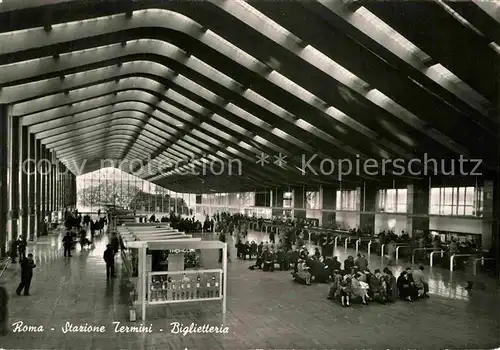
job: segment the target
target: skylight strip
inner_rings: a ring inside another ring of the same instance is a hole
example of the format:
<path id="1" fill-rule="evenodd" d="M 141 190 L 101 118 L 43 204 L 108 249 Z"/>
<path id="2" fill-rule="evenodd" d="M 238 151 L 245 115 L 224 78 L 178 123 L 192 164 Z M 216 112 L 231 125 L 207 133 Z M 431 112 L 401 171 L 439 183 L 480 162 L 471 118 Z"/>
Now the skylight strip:
<path id="1" fill-rule="evenodd" d="M 196 145 L 199 149 L 211 150 L 212 148 L 212 147 L 195 139 L 188 135 L 186 135 L 182 138 L 185 140 Z"/>
<path id="2" fill-rule="evenodd" d="M 151 133 L 155 134 L 159 136 L 164 140 L 166 140 L 170 142 L 176 138 L 171 134 L 164 131 L 159 128 L 153 127 L 146 121 L 144 125 L 144 130 L 145 130 Z"/>
<path id="3" fill-rule="evenodd" d="M 243 141 L 241 141 L 237 143 L 238 145 L 239 146 L 247 150 L 252 152 L 257 153 L 260 151 L 256 149 L 256 148 Z"/>
<path id="4" fill-rule="evenodd" d="M 493 49 L 496 53 L 500 54 L 500 47 L 497 43 L 493 42 L 491 42 L 490 44 L 489 42 L 489 47 Z"/>
<path id="5" fill-rule="evenodd" d="M 227 146 L 226 149 L 229 152 L 236 155 L 237 156 L 251 162 L 254 162 L 255 160 L 255 159 L 250 157 L 242 152 L 230 146 Z"/>
<path id="6" fill-rule="evenodd" d="M 227 1 L 217 0 L 211 0 L 224 10 L 256 30 L 262 32 L 276 42 L 284 46 L 293 51 L 300 50 L 299 44 L 301 40 L 289 31 L 260 12 L 246 2 L 238 0 Z"/>
<path id="7" fill-rule="evenodd" d="M 191 91 L 197 95 L 202 96 L 206 100 L 212 103 L 217 104 L 221 104 L 220 100 L 224 101 L 223 99 L 209 90 L 187 78 L 181 75 L 177 75 L 173 80 L 174 83 Z"/>
<path id="8" fill-rule="evenodd" d="M 295 145 L 300 147 L 305 150 L 313 154 L 314 150 L 311 146 L 310 146 L 301 141 L 295 137 L 285 132 L 278 128 L 273 128 L 271 132 L 273 134 L 279 137 L 284 139 L 288 142 Z"/>
<path id="9" fill-rule="evenodd" d="M 498 11 L 500 7 L 500 3 L 499 2 L 494 0 L 490 1 L 478 0 L 473 0 L 473 3 L 476 5 L 487 14 L 496 21 L 500 23 L 500 19 L 498 15 Z"/>
<path id="10" fill-rule="evenodd" d="M 154 126 L 160 129 L 162 129 L 166 132 L 172 135 L 178 135 L 179 132 L 180 131 L 171 127 L 166 123 L 163 123 L 158 120 L 157 120 L 154 118 L 150 118 L 148 121 L 149 124 Z"/>
<path id="11" fill-rule="evenodd" d="M 288 151 L 276 145 L 257 135 L 252 138 L 252 139 L 259 144 L 260 144 L 277 152 L 280 152 L 285 155 L 289 156 L 290 154 Z"/>
<path id="12" fill-rule="evenodd" d="M 211 111 L 198 104 L 184 96 L 171 89 L 170 89 L 163 95 L 166 97 L 202 115 L 207 115 L 211 114 Z"/>
<path id="13" fill-rule="evenodd" d="M 167 125 L 165 128 L 169 128 L 175 132 L 178 132 L 178 130 L 173 128 L 173 127 L 181 129 L 185 129 L 186 128 L 186 124 L 162 112 L 156 110 L 152 113 L 155 118 L 157 118 L 163 122 Z"/>
<path id="14" fill-rule="evenodd" d="M 271 128 L 271 125 L 267 123 L 248 112 L 237 106 L 232 103 L 230 103 L 226 106 L 226 110 L 227 110 L 232 113 L 253 124 L 261 128 Z"/>
<path id="15" fill-rule="evenodd" d="M 455 75 L 445 67 L 438 63 L 428 68 L 427 72 L 433 75 L 436 73 L 440 75 L 445 79 L 449 81 L 454 84 L 458 89 L 462 90 L 464 94 L 468 94 L 469 96 L 473 98 L 480 104 L 485 106 L 491 103 L 487 99 L 461 80 L 460 78 Z"/>
<path id="16" fill-rule="evenodd" d="M 247 136 L 253 134 L 249 131 L 230 121 L 220 116 L 221 115 L 214 114 L 214 115 L 210 117 L 210 119 L 217 123 L 222 125 L 229 129 L 230 129 L 242 135 Z"/>
<path id="17" fill-rule="evenodd" d="M 474 26 L 466 19 L 444 2 L 445 1 L 439 0 L 433 0 L 453 17 L 463 25 L 468 28 L 475 32 L 477 34 L 484 37 L 485 35 L 478 29 Z"/>
<path id="18" fill-rule="evenodd" d="M 196 124 L 198 119 L 185 112 L 178 108 L 163 101 L 162 101 L 157 105 L 162 109 L 163 109 L 168 112 L 192 124 Z"/>
<path id="19" fill-rule="evenodd" d="M 196 136 L 218 147 L 223 147 L 224 145 L 225 144 L 204 133 L 198 130 L 192 130 L 192 135 Z"/>
<path id="20" fill-rule="evenodd" d="M 230 90 L 235 91 L 238 89 L 244 89 L 241 85 L 231 78 L 223 73 L 210 66 L 196 57 L 192 56 L 185 62 L 186 66 L 196 71 L 205 76 L 211 80 L 225 87 Z"/>
<path id="21" fill-rule="evenodd" d="M 219 36 L 210 30 L 208 30 L 200 37 L 200 41 L 201 41 L 220 52 L 222 54 L 233 60 L 246 68 L 257 73 L 261 73 L 267 69 L 265 65 L 244 51 L 240 49 L 228 41 Z"/>
<path id="22" fill-rule="evenodd" d="M 231 141 L 235 140 L 235 138 L 227 133 L 221 130 L 216 128 L 211 125 L 206 123 L 207 122 L 203 122 L 200 126 L 200 128 L 217 135 L 222 138 L 226 140 Z"/>
<path id="23" fill-rule="evenodd" d="M 193 146 L 187 143 L 181 139 L 179 139 L 175 145 L 185 148 L 195 153 L 202 153 L 202 150 L 199 148 Z"/>
<path id="24" fill-rule="evenodd" d="M 483 106 L 466 94 L 464 94 L 462 89 L 458 89 L 456 84 L 453 84 L 442 76 L 436 81 L 436 75 L 428 74 L 428 70 L 424 63 L 432 59 L 428 55 L 372 13 L 363 7 L 358 8 L 355 12 L 347 13 L 344 5 L 339 2 L 334 2 L 327 0 L 316 0 L 320 3 L 334 13 L 342 18 L 363 33 L 417 70 L 421 72 L 429 78 L 486 116 L 488 115 L 487 111 Z M 414 57 L 418 57 L 417 61 Z"/>
<path id="25" fill-rule="evenodd" d="M 248 100 L 259 106 L 280 117 L 281 118 L 286 120 L 292 123 L 294 122 L 295 116 L 281 107 L 270 101 L 265 98 L 251 89 L 247 89 L 247 90 L 243 92 L 242 96 Z"/>

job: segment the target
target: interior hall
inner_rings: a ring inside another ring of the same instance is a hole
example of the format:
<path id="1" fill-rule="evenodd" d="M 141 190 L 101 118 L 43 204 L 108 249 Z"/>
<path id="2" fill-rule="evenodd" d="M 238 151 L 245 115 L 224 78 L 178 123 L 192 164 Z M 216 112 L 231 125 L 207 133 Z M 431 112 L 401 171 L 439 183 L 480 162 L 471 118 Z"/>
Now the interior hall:
<path id="1" fill-rule="evenodd" d="M 500 2 L 467 0 L 391 1 L 353 0 L 268 1 L 264 0 L 0 0 L 0 349 L 396 349 L 491 349 L 500 347 L 499 219 L 500 215 L 500 93 Z"/>

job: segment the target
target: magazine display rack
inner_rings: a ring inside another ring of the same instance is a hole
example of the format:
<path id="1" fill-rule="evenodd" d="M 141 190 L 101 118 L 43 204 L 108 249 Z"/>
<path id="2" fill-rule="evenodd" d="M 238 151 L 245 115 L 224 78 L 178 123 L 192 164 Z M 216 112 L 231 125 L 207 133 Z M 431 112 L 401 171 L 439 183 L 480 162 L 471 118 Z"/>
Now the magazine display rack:
<path id="1" fill-rule="evenodd" d="M 182 239 L 147 241 L 132 241 L 127 243 L 127 249 L 138 249 L 138 284 L 136 305 L 141 305 L 141 318 L 144 323 L 146 319 L 147 305 L 155 305 L 194 302 L 221 301 L 222 313 L 226 314 L 227 298 L 227 244 L 219 241 L 202 241 L 198 239 Z M 222 269 L 174 271 L 151 272 L 151 265 L 148 261 L 147 251 L 162 250 L 177 250 L 181 251 L 188 249 L 202 250 L 215 249 L 222 249 Z"/>

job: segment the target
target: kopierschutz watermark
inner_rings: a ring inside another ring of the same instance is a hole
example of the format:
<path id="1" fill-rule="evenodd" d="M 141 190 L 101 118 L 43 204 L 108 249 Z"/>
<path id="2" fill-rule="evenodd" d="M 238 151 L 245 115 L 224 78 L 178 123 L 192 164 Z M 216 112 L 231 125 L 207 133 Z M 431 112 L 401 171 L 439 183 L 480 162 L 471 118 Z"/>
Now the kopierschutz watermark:
<path id="1" fill-rule="evenodd" d="M 139 176 L 144 173 L 162 175 L 169 175 L 174 174 L 184 176 L 190 175 L 201 176 L 211 175 L 212 176 L 228 175 L 243 176 L 243 164 L 241 160 L 236 158 L 224 160 L 209 156 L 203 157 L 173 161 L 160 160 L 148 158 L 144 159 L 128 159 L 124 160 L 114 159 L 101 159 L 99 162 L 100 168 L 106 168 L 110 167 L 117 168 L 130 174 L 135 176 Z M 21 169 L 24 174 L 31 175 L 35 174 L 46 175 L 51 173 L 64 174 L 72 173 L 78 176 L 84 174 L 86 166 L 96 162 L 85 159 L 77 161 L 73 160 L 56 160 L 42 159 L 38 160 L 28 159 L 21 164 Z"/>
<path id="2" fill-rule="evenodd" d="M 388 175 L 399 176 L 409 175 L 414 176 L 425 176 L 438 175 L 453 176 L 457 175 L 466 176 L 482 176 L 481 168 L 483 161 L 482 159 L 470 159 L 466 158 L 461 154 L 458 159 L 442 159 L 430 158 L 426 152 L 422 158 L 414 158 L 409 160 L 400 158 L 392 159 L 377 159 L 373 158 L 363 159 L 358 155 L 353 159 L 345 158 L 341 159 L 325 158 L 320 158 L 317 154 L 301 156 L 301 165 L 300 170 L 303 175 L 328 176 L 337 175 L 339 180 L 346 176 L 350 176 L 354 175 L 359 176 L 365 175 L 370 176 L 384 176 Z"/>
<path id="3" fill-rule="evenodd" d="M 363 159 L 357 154 L 356 157 L 338 159 L 321 157 L 317 154 L 303 155 L 291 159 L 285 154 L 270 155 L 263 153 L 256 155 L 255 165 L 250 162 L 249 166 L 259 165 L 264 172 L 268 166 L 285 170 L 293 165 L 302 175 L 323 176 L 332 176 L 339 181 L 348 176 L 408 176 L 430 176 L 435 175 L 456 176 L 482 176 L 481 168 L 483 161 L 479 159 L 469 159 L 461 155 L 456 159 L 438 159 L 429 157 L 426 152 L 422 158 L 404 159 L 400 158 L 392 159 L 377 159 L 373 158 Z M 114 167 L 133 175 L 139 177 L 143 174 L 151 174 L 163 176 L 173 175 L 186 176 L 216 176 L 225 175 L 242 176 L 244 173 L 242 160 L 237 158 L 229 159 L 220 159 L 210 155 L 206 155 L 195 158 L 170 161 L 149 158 L 143 159 L 103 159 L 99 161 L 100 168 Z M 51 173 L 66 174 L 71 172 L 76 175 L 84 175 L 86 166 L 91 163 L 95 166 L 96 162 L 85 159 L 77 161 L 73 160 L 57 160 L 41 159 L 37 161 L 29 159 L 22 163 L 22 172 L 29 175 L 37 173 L 44 175 Z"/>

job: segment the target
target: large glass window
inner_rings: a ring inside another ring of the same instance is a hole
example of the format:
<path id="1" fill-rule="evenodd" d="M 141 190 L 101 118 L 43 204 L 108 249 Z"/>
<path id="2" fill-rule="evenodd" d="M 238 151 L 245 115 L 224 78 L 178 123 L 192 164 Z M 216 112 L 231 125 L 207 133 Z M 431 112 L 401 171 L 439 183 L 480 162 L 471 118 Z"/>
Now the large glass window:
<path id="1" fill-rule="evenodd" d="M 140 212 L 148 213 L 166 214 L 177 209 L 177 214 L 187 214 L 190 212 L 187 207 L 186 201 L 182 198 L 170 199 L 170 191 L 147 181 L 141 179 L 115 168 L 104 168 L 97 171 L 83 175 L 77 177 L 77 207 L 80 212 L 96 212 L 106 206 L 111 205 Z M 172 206 L 169 208 L 170 202 Z"/>
<path id="2" fill-rule="evenodd" d="M 337 210 L 341 210 L 356 211 L 357 209 L 358 194 L 357 190 L 338 190 L 336 196 L 337 194 L 337 198 L 336 202 L 337 206 L 336 208 Z"/>
<path id="3" fill-rule="evenodd" d="M 396 212 L 403 213 L 407 212 L 407 189 L 383 189 L 378 191 L 377 196 L 377 202 L 378 206 L 377 211 L 386 212 Z"/>
<path id="4" fill-rule="evenodd" d="M 436 188 L 431 188 L 430 195 L 430 204 L 429 213 L 433 215 L 449 215 L 482 216 L 482 212 L 483 192 L 482 188 L 468 187 L 440 187 Z"/>
<path id="5" fill-rule="evenodd" d="M 319 192 L 317 191 L 307 191 L 306 194 L 306 209 L 321 209 L 320 206 L 320 199 Z"/>

